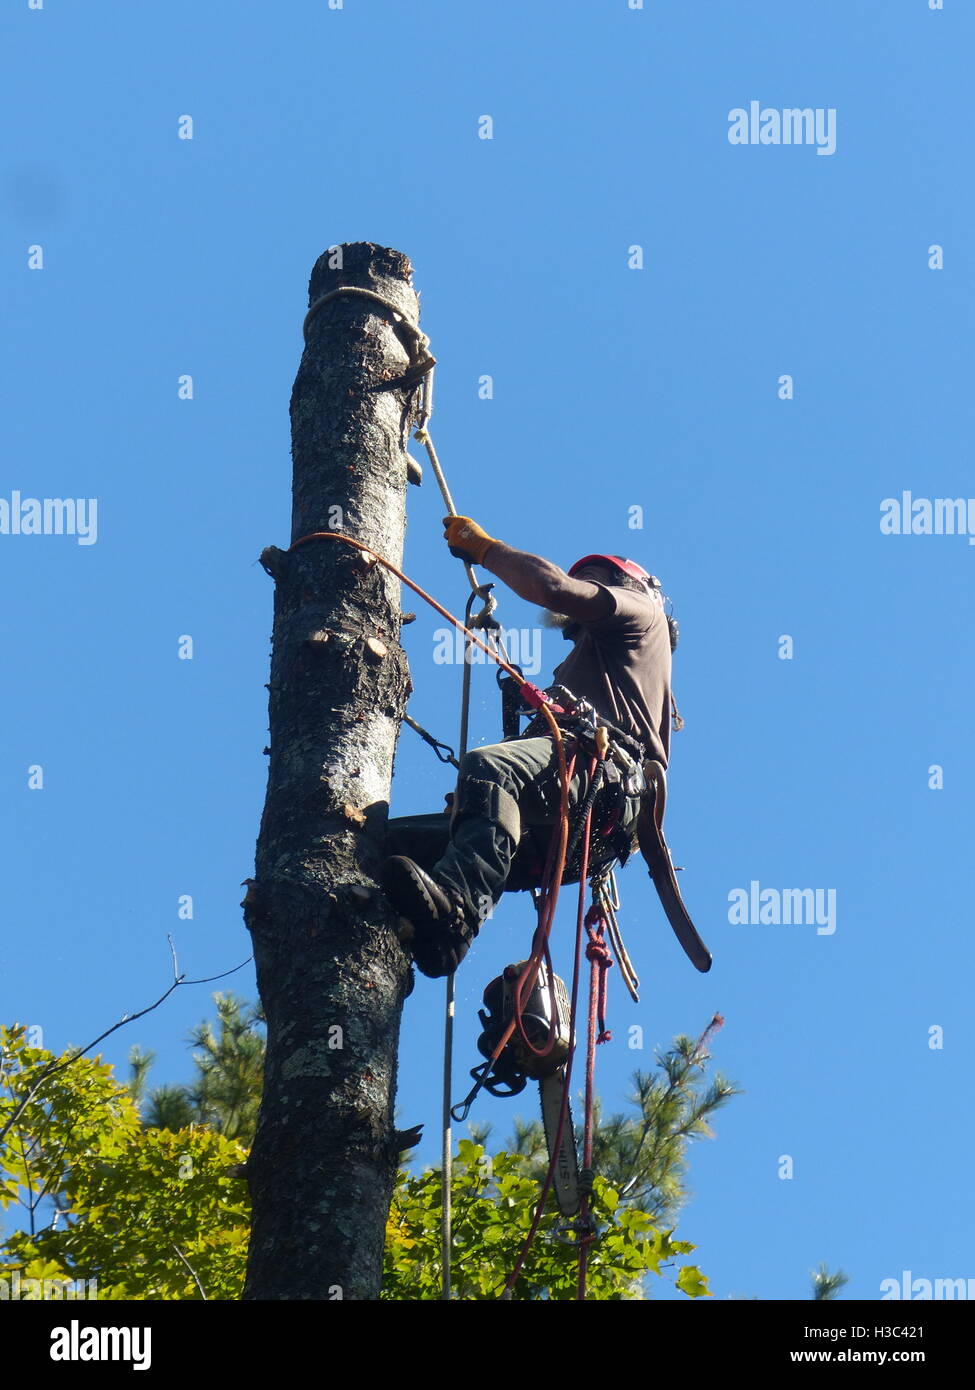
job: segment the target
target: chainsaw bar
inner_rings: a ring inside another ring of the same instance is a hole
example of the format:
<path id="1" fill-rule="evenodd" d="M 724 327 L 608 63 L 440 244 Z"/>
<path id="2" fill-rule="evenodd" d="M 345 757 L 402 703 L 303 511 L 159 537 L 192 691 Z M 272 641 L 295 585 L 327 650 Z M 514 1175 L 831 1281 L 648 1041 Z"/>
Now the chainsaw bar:
<path id="1" fill-rule="evenodd" d="M 571 1105 L 567 1104 L 566 1118 L 557 1158 L 554 1149 L 565 1091 L 565 1065 L 539 1081 L 539 1089 L 543 1122 L 550 1161 L 553 1165 L 553 1187 L 561 1214 L 568 1217 L 576 1215 L 580 1207 L 579 1172 Z"/>

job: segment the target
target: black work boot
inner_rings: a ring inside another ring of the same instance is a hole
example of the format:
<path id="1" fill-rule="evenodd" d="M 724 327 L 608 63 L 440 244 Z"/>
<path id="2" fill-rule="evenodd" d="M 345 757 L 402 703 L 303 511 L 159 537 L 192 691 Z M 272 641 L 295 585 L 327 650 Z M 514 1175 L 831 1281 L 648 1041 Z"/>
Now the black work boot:
<path id="1" fill-rule="evenodd" d="M 414 935 L 403 945 L 411 954 L 418 969 L 430 979 L 452 974 L 467 953 L 478 931 L 478 925 L 470 921 L 459 894 L 442 886 L 411 859 L 404 856 L 394 856 L 386 860 L 383 871 L 383 885 L 387 896 L 396 908 L 414 927 Z"/>

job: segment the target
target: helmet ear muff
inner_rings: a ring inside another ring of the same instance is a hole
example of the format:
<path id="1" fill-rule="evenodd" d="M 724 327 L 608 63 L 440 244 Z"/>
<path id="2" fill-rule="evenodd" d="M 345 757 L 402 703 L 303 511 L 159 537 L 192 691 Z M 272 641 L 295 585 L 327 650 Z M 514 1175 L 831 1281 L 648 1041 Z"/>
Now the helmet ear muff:
<path id="1" fill-rule="evenodd" d="M 645 582 L 648 590 L 655 593 L 664 608 L 669 630 L 670 648 L 672 653 L 676 650 L 679 640 L 679 625 L 671 613 L 666 613 L 666 605 L 670 603 L 669 598 L 663 593 L 661 582 L 655 575 L 648 574 Z"/>
<path id="2" fill-rule="evenodd" d="M 660 580 L 655 575 L 648 575 L 647 586 L 659 599 L 664 609 L 669 631 L 670 649 L 672 654 L 678 646 L 680 632 L 678 623 L 671 612 L 667 612 L 667 607 L 671 602 L 668 596 L 663 593 Z"/>

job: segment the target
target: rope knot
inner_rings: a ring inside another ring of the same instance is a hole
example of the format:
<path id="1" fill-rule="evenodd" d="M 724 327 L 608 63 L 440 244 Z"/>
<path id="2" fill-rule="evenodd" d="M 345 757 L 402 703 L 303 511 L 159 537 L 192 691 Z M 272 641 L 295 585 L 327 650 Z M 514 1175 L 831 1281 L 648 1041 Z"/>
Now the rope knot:
<path id="1" fill-rule="evenodd" d="M 591 965 L 593 973 L 591 998 L 598 1018 L 598 1029 L 597 1044 L 610 1041 L 612 1036 L 606 1026 L 607 972 L 614 963 L 607 943 L 604 938 L 607 920 L 600 906 L 593 903 L 586 915 L 584 923 L 588 937 L 585 954 Z"/>
<path id="2" fill-rule="evenodd" d="M 608 944 L 600 937 L 591 935 L 585 951 L 586 958 L 604 972 L 614 964 Z"/>

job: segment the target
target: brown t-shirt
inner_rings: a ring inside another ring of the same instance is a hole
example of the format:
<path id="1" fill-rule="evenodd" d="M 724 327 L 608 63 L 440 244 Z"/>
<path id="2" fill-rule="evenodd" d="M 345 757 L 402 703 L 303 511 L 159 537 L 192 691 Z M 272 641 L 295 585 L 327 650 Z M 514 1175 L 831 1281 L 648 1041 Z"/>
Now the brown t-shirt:
<path id="1" fill-rule="evenodd" d="M 577 696 L 585 698 L 608 720 L 643 743 L 649 755 L 668 765 L 671 719 L 671 653 L 669 627 L 660 601 L 622 587 L 599 585 L 611 596 L 613 607 L 607 617 L 580 624 L 571 654 L 556 668 L 553 678 Z"/>

